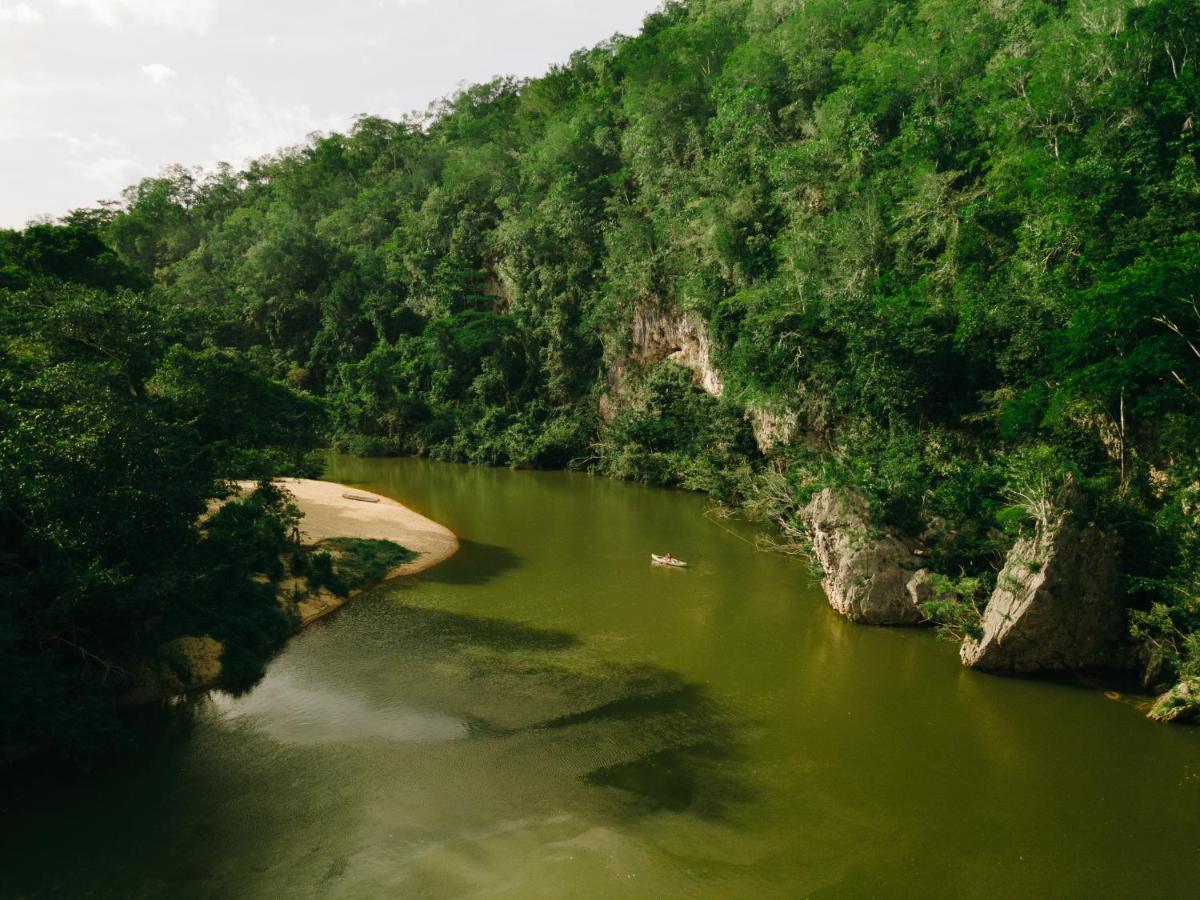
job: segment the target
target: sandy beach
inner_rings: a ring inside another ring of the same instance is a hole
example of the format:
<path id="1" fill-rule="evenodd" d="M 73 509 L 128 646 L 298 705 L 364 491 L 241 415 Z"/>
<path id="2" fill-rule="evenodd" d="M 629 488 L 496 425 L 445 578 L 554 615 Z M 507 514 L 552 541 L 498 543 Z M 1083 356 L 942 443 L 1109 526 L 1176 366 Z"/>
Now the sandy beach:
<path id="1" fill-rule="evenodd" d="M 450 530 L 387 497 L 333 482 L 288 478 L 275 481 L 291 494 L 303 515 L 300 525 L 301 543 L 312 545 L 331 538 L 354 538 L 392 541 L 418 554 L 415 559 L 388 572 L 388 579 L 421 572 L 449 558 L 458 550 L 458 540 Z M 348 596 L 339 596 L 324 589 L 306 595 L 295 604 L 301 628 L 334 612 L 360 593 L 362 589 L 351 591 Z M 254 483 L 242 483 L 243 488 L 252 488 Z"/>
<path id="2" fill-rule="evenodd" d="M 388 577 L 415 574 L 441 562 L 453 555 L 458 549 L 458 540 L 450 530 L 393 500 L 374 493 L 335 483 L 305 479 L 280 479 L 275 482 L 290 492 L 304 516 L 300 526 L 302 541 L 306 544 L 314 544 L 326 539 L 338 537 L 390 540 L 419 554 L 417 559 L 390 572 Z"/>
<path id="3" fill-rule="evenodd" d="M 451 557 L 460 547 L 456 536 L 449 529 L 384 496 L 337 483 L 305 479 L 278 479 L 276 483 L 288 490 L 303 515 L 300 525 L 301 542 L 311 546 L 331 538 L 386 539 L 417 553 L 417 558 L 388 572 L 387 579 L 419 573 Z M 223 684 L 221 660 L 223 645 L 209 635 L 181 637 L 172 642 L 173 651 L 186 658 L 193 679 L 185 685 L 171 674 L 149 675 L 144 685 L 132 691 L 117 704 L 126 707 L 182 693 L 209 689 Z M 341 597 L 324 588 L 311 593 L 301 578 L 285 579 L 279 586 L 281 602 L 294 603 L 298 630 L 336 611 L 373 584 L 352 591 Z M 253 489 L 255 482 L 238 482 L 243 491 Z"/>

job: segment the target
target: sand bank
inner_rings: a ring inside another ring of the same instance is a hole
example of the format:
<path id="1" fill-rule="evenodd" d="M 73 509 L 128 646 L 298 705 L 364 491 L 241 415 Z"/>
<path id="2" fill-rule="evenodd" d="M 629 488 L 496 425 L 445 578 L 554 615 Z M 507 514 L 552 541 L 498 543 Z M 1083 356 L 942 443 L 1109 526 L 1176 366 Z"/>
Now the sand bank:
<path id="1" fill-rule="evenodd" d="M 331 538 L 387 539 L 419 554 L 416 559 L 389 572 L 388 579 L 423 571 L 447 559 L 457 551 L 459 545 L 456 536 L 448 529 L 387 497 L 336 483 L 306 479 L 278 479 L 277 483 L 292 495 L 303 516 L 300 526 L 302 544 L 312 545 Z M 302 598 L 296 605 L 302 627 L 338 609 L 361 591 L 354 591 L 347 597 L 339 597 L 326 590 Z M 251 482 L 242 487 L 254 487 Z"/>
<path id="2" fill-rule="evenodd" d="M 450 530 L 387 497 L 341 484 L 307 479 L 278 479 L 276 483 L 288 491 L 303 515 L 300 525 L 300 542 L 310 546 L 331 538 L 386 539 L 417 553 L 417 558 L 388 572 L 387 579 L 419 573 L 447 559 L 459 549 L 458 539 Z M 225 681 L 221 663 L 224 646 L 210 636 L 183 636 L 171 642 L 172 651 L 184 658 L 193 678 L 186 684 L 170 672 L 146 673 L 145 683 L 117 702 L 121 708 L 221 686 Z M 279 584 L 279 602 L 294 611 L 298 630 L 332 613 L 371 585 L 338 597 L 326 588 L 312 593 L 303 579 L 291 578 Z M 253 489 L 255 482 L 238 483 L 243 490 Z M 214 503 L 210 513 L 220 506 Z"/>
<path id="3" fill-rule="evenodd" d="M 335 483 L 305 479 L 280 479 L 276 482 L 291 493 L 304 516 L 300 526 L 302 541 L 306 544 L 314 544 L 326 539 L 340 537 L 387 540 L 397 543 L 419 554 L 417 559 L 392 571 L 388 577 L 415 574 L 443 561 L 453 555 L 459 547 L 456 536 L 448 529 L 393 500 L 374 493 Z M 353 497 L 367 498 L 376 502 L 364 502 Z"/>

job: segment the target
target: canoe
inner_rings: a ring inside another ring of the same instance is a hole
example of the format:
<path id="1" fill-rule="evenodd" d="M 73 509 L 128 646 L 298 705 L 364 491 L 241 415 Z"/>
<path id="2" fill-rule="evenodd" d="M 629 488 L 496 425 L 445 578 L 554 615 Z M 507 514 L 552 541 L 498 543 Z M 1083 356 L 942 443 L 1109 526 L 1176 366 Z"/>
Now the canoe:
<path id="1" fill-rule="evenodd" d="M 346 493 L 342 493 L 342 497 L 349 500 L 371 503 L 379 503 L 381 498 Z"/>
<path id="2" fill-rule="evenodd" d="M 652 564 L 663 566 L 682 568 L 688 567 L 688 563 L 680 560 L 671 560 L 656 554 L 651 554 Z"/>

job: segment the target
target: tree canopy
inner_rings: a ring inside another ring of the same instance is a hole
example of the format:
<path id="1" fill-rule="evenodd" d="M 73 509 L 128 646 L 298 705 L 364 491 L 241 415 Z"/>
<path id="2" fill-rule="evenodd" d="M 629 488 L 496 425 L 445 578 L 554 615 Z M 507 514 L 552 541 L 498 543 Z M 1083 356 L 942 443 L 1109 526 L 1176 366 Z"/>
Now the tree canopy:
<path id="1" fill-rule="evenodd" d="M 82 483 L 127 485 L 141 469 L 179 505 L 153 528 L 186 530 L 215 476 L 292 466 L 322 406 L 330 411 L 330 440 L 356 450 L 524 466 L 590 466 L 611 474 L 709 490 L 728 503 L 752 495 L 764 471 L 779 473 L 798 499 L 821 483 L 854 484 L 869 496 L 884 526 L 933 535 L 931 563 L 945 575 L 988 582 L 1011 539 L 1006 488 L 1031 460 L 1072 477 L 1088 510 L 1124 533 L 1130 606 L 1152 616 L 1137 627 L 1172 668 L 1195 666 L 1197 436 L 1200 432 L 1200 171 L 1199 0 L 673 0 L 648 17 L 640 34 L 580 51 L 540 79 L 477 84 L 402 122 L 364 116 L 351 128 L 233 170 L 166 172 L 128 189 L 120 208 L 77 212 L 63 224 L 0 234 L 0 284 L 6 289 L 3 398 L 6 474 L 51 508 Z M 725 391 L 711 398 L 668 362 L 641 370 L 630 363 L 631 322 L 640 309 L 662 304 L 705 325 Z M 792 442 L 763 451 L 750 439 L 745 414 L 777 410 L 798 422 Z M 61 467 L 59 501 L 42 495 L 31 466 Z M 169 473 L 185 460 L 191 468 L 171 494 Z M 11 529 L 44 519 L 8 512 Z"/>

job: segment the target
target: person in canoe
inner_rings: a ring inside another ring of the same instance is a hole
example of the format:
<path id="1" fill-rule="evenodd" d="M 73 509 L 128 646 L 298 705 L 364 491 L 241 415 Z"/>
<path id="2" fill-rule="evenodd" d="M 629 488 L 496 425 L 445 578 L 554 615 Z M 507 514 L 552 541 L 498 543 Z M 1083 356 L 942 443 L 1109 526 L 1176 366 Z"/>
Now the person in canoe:
<path id="1" fill-rule="evenodd" d="M 687 563 L 674 557 L 672 554 L 668 553 L 664 555 L 651 554 L 652 562 L 658 565 L 670 566 L 681 568 L 687 567 Z"/>

